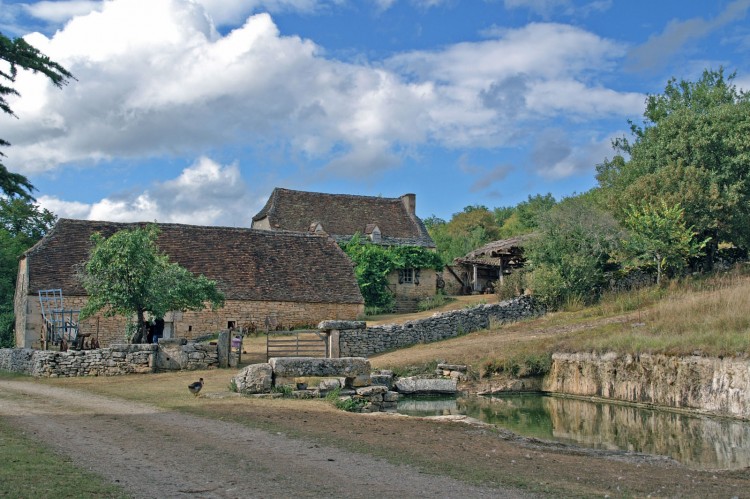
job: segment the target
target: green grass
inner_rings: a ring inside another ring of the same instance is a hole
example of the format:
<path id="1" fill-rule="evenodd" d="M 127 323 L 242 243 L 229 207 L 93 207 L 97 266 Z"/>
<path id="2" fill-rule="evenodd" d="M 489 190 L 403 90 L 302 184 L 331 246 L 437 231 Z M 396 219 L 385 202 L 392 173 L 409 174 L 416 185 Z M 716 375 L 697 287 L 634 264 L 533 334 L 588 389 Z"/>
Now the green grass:
<path id="1" fill-rule="evenodd" d="M 0 482 L 0 497 L 27 498 L 82 498 L 86 497 L 107 498 L 125 498 L 129 497 L 121 488 L 108 483 L 98 476 L 73 465 L 69 459 L 58 455 L 25 436 L 21 430 L 13 426 L 11 418 L 0 418 Z"/>

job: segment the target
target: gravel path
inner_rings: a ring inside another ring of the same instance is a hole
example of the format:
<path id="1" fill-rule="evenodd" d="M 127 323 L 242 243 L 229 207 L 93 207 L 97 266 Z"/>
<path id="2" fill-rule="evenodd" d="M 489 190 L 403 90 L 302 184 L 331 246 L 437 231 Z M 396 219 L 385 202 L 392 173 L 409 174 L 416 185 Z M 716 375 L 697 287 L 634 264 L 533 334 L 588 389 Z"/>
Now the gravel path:
<path id="1" fill-rule="evenodd" d="M 195 497 L 218 498 L 277 497 L 477 497 L 531 497 L 523 491 L 477 487 L 445 477 L 425 474 L 412 467 L 393 465 L 381 460 L 246 427 L 239 424 L 204 418 L 70 389 L 59 388 L 22 380 L 0 380 L 0 416 L 6 418 L 29 435 L 70 458 L 77 464 L 121 485 L 136 498 Z"/>

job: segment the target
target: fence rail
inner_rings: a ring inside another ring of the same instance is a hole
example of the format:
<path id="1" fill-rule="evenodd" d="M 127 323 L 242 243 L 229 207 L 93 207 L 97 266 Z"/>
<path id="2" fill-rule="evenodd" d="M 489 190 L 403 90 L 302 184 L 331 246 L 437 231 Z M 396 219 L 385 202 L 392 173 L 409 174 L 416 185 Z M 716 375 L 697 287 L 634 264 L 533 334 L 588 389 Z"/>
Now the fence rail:
<path id="1" fill-rule="evenodd" d="M 267 347 L 266 355 L 267 359 L 274 357 L 317 357 L 326 358 L 328 349 L 326 339 L 323 333 L 317 330 L 300 330 L 289 333 L 268 332 L 266 345 Z"/>

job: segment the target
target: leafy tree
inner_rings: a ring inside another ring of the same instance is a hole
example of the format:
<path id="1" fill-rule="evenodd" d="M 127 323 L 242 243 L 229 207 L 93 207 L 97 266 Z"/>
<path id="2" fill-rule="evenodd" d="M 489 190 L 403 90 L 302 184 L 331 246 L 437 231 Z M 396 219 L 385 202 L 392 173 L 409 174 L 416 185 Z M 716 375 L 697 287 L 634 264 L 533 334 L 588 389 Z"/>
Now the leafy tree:
<path id="1" fill-rule="evenodd" d="M 597 166 L 597 178 L 601 187 L 606 190 L 618 218 L 624 221 L 628 206 L 643 203 L 654 204 L 663 198 L 670 206 L 679 202 L 684 209 L 684 218 L 687 225 L 696 227 L 701 239 L 711 238 L 708 247 L 709 263 L 720 242 L 729 242 L 746 249 L 750 246 L 750 164 L 750 93 L 738 90 L 732 82 L 735 75 L 724 76 L 724 71 L 706 71 L 697 82 L 669 80 L 663 94 L 647 97 L 643 127 L 631 123 L 633 142 L 624 137 L 614 141 L 613 145 L 619 154 Z"/>
<path id="2" fill-rule="evenodd" d="M 12 40 L 0 33 L 0 59 L 7 63 L 8 70 L 0 70 L 0 110 L 9 115 L 15 116 L 6 98 L 12 95 L 20 95 L 11 85 L 15 83 L 19 68 L 42 74 L 48 78 L 53 84 L 59 88 L 68 83 L 69 79 L 74 78 L 71 73 L 29 44 L 22 38 L 16 38 Z M 10 172 L 0 161 L 0 189 L 8 196 L 12 197 L 17 196 L 27 199 L 32 199 L 31 193 L 34 188 L 25 176 Z M 8 142 L 0 138 L 0 146 L 10 146 Z M 0 151 L 0 157 L 5 155 Z"/>
<path id="3" fill-rule="evenodd" d="M 530 266 L 532 287 L 534 294 L 549 307 L 557 307 L 567 302 L 591 303 L 595 300 L 604 281 L 604 274 L 612 255 L 618 251 L 619 242 L 622 238 L 622 232 L 618 224 L 610 214 L 596 207 L 587 196 L 579 196 L 564 200 L 539 218 L 538 236 L 530 240 L 525 250 L 525 255 Z"/>
<path id="4" fill-rule="evenodd" d="M 632 231 L 625 244 L 626 250 L 638 259 L 645 259 L 653 261 L 657 268 L 657 284 L 661 283 L 662 274 L 665 269 L 679 269 L 685 266 L 688 258 L 698 255 L 708 240 L 700 242 L 695 239 L 695 233 L 692 227 L 686 226 L 684 219 L 684 210 L 679 204 L 669 205 L 663 201 L 657 205 L 644 205 L 640 207 L 631 206 L 626 213 L 625 226 Z"/>
<path id="5" fill-rule="evenodd" d="M 500 239 L 500 232 L 493 213 L 487 207 L 477 205 L 465 207 L 463 211 L 454 214 L 449 222 L 437 223 L 428 226 L 428 230 L 437 247 L 437 251 L 444 263 L 448 264 L 455 258 L 464 255 L 470 251 L 491 241 Z"/>
<path id="6" fill-rule="evenodd" d="M 146 342 L 148 325 L 145 314 L 157 319 L 162 318 L 169 311 L 202 310 L 208 302 L 214 309 L 223 306 L 224 296 L 217 288 L 215 282 L 203 276 L 195 276 L 186 269 L 170 261 L 167 255 L 160 252 L 156 244 L 159 231 L 157 225 L 150 225 L 145 228 L 119 231 L 107 239 L 97 233 L 90 238 L 94 244 L 90 257 L 80 271 L 80 279 L 90 298 L 81 311 L 81 321 L 104 309 L 106 316 L 122 315 L 129 317 L 136 316 L 136 326 L 131 339 L 133 343 Z"/>
<path id="7" fill-rule="evenodd" d="M 355 273 L 366 307 L 376 307 L 384 311 L 392 310 L 394 303 L 394 298 L 388 287 L 388 275 L 395 270 L 410 268 L 432 268 L 440 271 L 443 267 L 443 262 L 438 254 L 423 247 L 411 246 L 398 246 L 392 247 L 373 244 L 363 240 L 359 235 L 355 235 L 351 240 L 342 245 L 342 249 L 346 252 L 355 264 Z"/>
<path id="8" fill-rule="evenodd" d="M 539 218 L 555 206 L 557 202 L 551 193 L 544 195 L 538 194 L 534 196 L 529 195 L 527 200 L 521 202 L 514 207 L 495 208 L 494 212 L 496 220 L 500 226 L 499 233 L 501 237 L 507 238 L 532 232 L 539 226 Z"/>
<path id="9" fill-rule="evenodd" d="M 23 253 L 34 244 L 54 225 L 56 218 L 49 210 L 41 210 L 27 199 L 19 198 L 0 198 L 0 347 L 12 347 L 14 343 L 13 332 L 15 319 L 13 306 L 16 280 L 18 272 L 18 259 Z"/>

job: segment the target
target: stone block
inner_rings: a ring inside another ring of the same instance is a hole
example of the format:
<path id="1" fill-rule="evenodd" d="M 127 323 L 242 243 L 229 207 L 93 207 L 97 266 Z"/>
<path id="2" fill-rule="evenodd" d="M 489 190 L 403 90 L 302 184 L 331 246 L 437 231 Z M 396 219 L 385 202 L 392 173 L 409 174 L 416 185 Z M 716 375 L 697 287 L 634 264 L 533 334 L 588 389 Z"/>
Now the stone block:
<path id="1" fill-rule="evenodd" d="M 430 379 L 414 377 L 398 378 L 395 384 L 397 391 L 402 394 L 453 394 L 457 393 L 457 383 L 456 379 Z"/>
<path id="2" fill-rule="evenodd" d="M 365 397 L 370 397 L 377 394 L 383 394 L 388 391 L 386 387 L 382 386 L 369 386 L 356 389 L 356 394 Z"/>
<path id="3" fill-rule="evenodd" d="M 270 393 L 273 383 L 273 370 L 270 364 L 264 363 L 259 364 L 253 364 L 248 366 L 239 372 L 233 379 L 238 392 L 244 394 Z"/>
<path id="4" fill-rule="evenodd" d="M 309 377 L 316 376 L 320 377 L 337 376 L 349 378 L 365 375 L 369 378 L 371 369 L 369 360 L 358 357 L 349 357 L 334 359 L 326 359 L 307 357 L 284 357 L 282 358 L 271 358 L 269 362 L 276 376 L 291 377 Z"/>

